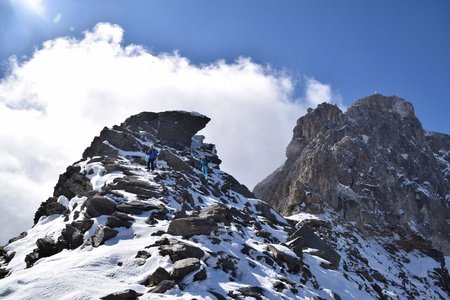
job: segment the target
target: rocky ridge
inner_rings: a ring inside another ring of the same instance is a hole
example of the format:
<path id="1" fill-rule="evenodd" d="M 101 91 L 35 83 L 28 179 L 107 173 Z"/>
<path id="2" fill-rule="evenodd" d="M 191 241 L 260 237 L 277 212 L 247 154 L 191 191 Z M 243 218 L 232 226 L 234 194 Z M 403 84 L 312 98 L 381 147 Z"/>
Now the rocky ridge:
<path id="1" fill-rule="evenodd" d="M 86 150 L 81 160 L 68 167 L 60 177 L 52 197 L 43 202 L 36 213 L 34 227 L 19 236 L 0 249 L 0 298 L 5 299 L 72 299 L 76 298 L 97 299 L 331 299 L 447 298 L 450 291 L 446 257 L 432 249 L 399 247 L 391 238 L 371 239 L 364 236 L 356 225 L 342 221 L 342 217 L 329 207 L 325 207 L 317 214 L 299 213 L 285 219 L 263 201 L 254 198 L 253 194 L 230 175 L 220 170 L 220 162 L 213 144 L 203 144 L 203 137 L 194 135 L 205 126 L 210 119 L 197 113 L 177 112 L 143 113 L 130 117 L 121 125 L 105 128 Z M 151 142 L 161 151 L 156 172 L 146 171 L 144 150 Z M 199 159 L 204 154 L 210 161 L 210 177 L 207 181 L 201 174 Z"/>
<path id="2" fill-rule="evenodd" d="M 344 113 L 334 105 L 323 103 L 299 119 L 293 133 L 293 138 L 286 150 L 287 159 L 284 165 L 255 187 L 254 193 L 286 216 L 300 212 L 322 213 L 326 207 L 330 207 L 340 215 L 345 222 L 353 222 L 359 230 L 368 234 L 388 236 L 402 244 L 417 244 L 418 248 L 426 241 L 433 244 L 426 246 L 450 255 L 450 190 L 449 171 L 450 135 L 425 132 L 415 114 L 412 104 L 394 96 L 390 97 L 376 94 L 357 101 Z"/>

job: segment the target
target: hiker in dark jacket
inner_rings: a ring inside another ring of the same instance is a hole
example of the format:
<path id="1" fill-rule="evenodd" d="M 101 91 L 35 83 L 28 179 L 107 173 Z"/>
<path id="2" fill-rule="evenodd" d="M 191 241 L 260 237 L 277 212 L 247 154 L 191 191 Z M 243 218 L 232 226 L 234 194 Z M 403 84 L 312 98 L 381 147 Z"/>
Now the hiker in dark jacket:
<path id="1" fill-rule="evenodd" d="M 155 161 L 157 158 L 158 154 L 158 150 L 155 149 L 153 145 L 154 144 L 151 144 L 148 151 L 145 153 L 148 155 L 147 170 L 150 170 L 150 164 L 151 166 L 151 170 L 154 171 L 155 167 Z"/>

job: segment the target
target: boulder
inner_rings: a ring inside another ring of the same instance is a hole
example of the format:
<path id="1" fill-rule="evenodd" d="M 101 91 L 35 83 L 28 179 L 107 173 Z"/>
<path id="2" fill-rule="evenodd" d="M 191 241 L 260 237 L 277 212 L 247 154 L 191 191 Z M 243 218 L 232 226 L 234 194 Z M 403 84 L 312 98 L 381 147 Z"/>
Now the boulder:
<path id="1" fill-rule="evenodd" d="M 168 244 L 163 244 L 159 246 L 159 251 L 162 256 L 169 255 L 171 260 L 173 263 L 179 260 L 192 257 L 200 259 L 204 256 L 205 252 L 199 248 L 180 241 L 171 239 Z"/>
<path id="2" fill-rule="evenodd" d="M 287 243 L 287 245 L 298 257 L 302 259 L 303 257 L 303 248 L 304 244 L 303 239 L 302 237 L 297 237 Z"/>
<path id="3" fill-rule="evenodd" d="M 41 203 L 40 207 L 38 209 L 35 214 L 34 219 L 34 224 L 36 224 L 42 216 L 49 216 L 55 214 L 62 214 L 66 212 L 67 211 L 66 207 L 61 204 L 57 202 L 57 197 L 51 197 L 46 201 Z"/>
<path id="4" fill-rule="evenodd" d="M 100 225 L 97 229 L 93 236 L 92 236 L 87 240 L 86 245 L 91 245 L 94 247 L 98 247 L 108 240 L 115 237 L 118 233 L 119 232 L 109 227 Z"/>
<path id="5" fill-rule="evenodd" d="M 192 167 L 186 162 L 184 161 L 179 157 L 171 152 L 170 150 L 166 149 L 162 149 L 158 155 L 158 159 L 161 160 L 165 161 L 169 167 L 170 167 L 174 170 L 179 171 L 184 173 L 188 173 L 192 171 Z"/>
<path id="6" fill-rule="evenodd" d="M 106 225 L 111 228 L 123 227 L 130 228 L 132 224 L 130 222 L 124 221 L 121 219 L 115 216 L 109 216 L 107 220 Z"/>
<path id="7" fill-rule="evenodd" d="M 135 258 L 148 259 L 150 256 L 151 258 L 151 253 L 148 252 L 144 250 L 140 250 L 135 257 Z"/>
<path id="8" fill-rule="evenodd" d="M 0 268 L 0 279 L 2 279 L 8 276 L 9 272 L 8 270 L 4 268 Z"/>
<path id="9" fill-rule="evenodd" d="M 178 150 L 183 150 L 191 146 L 191 139 L 199 130 L 203 129 L 210 120 L 209 118 L 198 113 L 181 111 L 168 111 L 160 113 L 145 112 L 129 117 L 121 126 L 136 132 L 144 132 L 148 139 L 153 140 L 158 140 L 163 144 Z"/>
<path id="10" fill-rule="evenodd" d="M 118 152 L 115 148 L 117 148 L 126 151 L 140 151 L 141 146 L 139 142 L 135 139 L 131 133 L 127 131 L 123 128 L 119 126 L 114 126 L 112 129 L 104 127 L 99 136 L 94 138 L 91 144 L 83 153 L 83 159 L 87 159 L 89 157 L 99 156 L 108 157 L 112 157 L 117 156 Z M 105 143 L 106 140 L 109 143 Z"/>
<path id="11" fill-rule="evenodd" d="M 220 203 L 216 203 L 206 208 L 205 208 L 200 212 L 199 217 L 201 218 L 205 218 L 213 221 L 216 223 L 224 223 L 228 226 L 233 219 L 233 215 L 231 211 L 225 204 Z"/>
<path id="12" fill-rule="evenodd" d="M 280 215 L 269 205 L 263 201 L 258 201 L 255 207 L 260 213 L 260 214 L 273 223 L 282 225 L 287 226 L 290 224 Z"/>
<path id="13" fill-rule="evenodd" d="M 170 276 L 169 272 L 167 272 L 164 268 L 158 267 L 155 271 L 155 272 L 150 275 L 147 279 L 145 284 L 148 286 L 152 286 L 159 285 L 162 281 L 167 280 L 169 280 Z"/>
<path id="14" fill-rule="evenodd" d="M 158 206 L 146 202 L 135 200 L 131 200 L 133 201 L 128 201 L 120 203 L 116 208 L 119 211 L 124 213 L 138 215 L 145 211 L 155 210 L 159 210 L 161 208 Z"/>
<path id="15" fill-rule="evenodd" d="M 115 204 L 104 197 L 99 195 L 96 195 L 86 200 L 81 208 L 85 208 L 85 211 L 88 216 L 89 217 L 93 218 L 94 217 L 98 217 L 102 215 L 108 215 L 112 214 L 115 210 L 116 206 Z"/>
<path id="16" fill-rule="evenodd" d="M 187 237 L 198 235 L 207 235 L 214 231 L 218 229 L 216 222 L 208 218 L 200 217 L 189 217 L 185 218 L 181 218 L 173 220 L 170 222 L 167 233 L 180 236 Z"/>
<path id="17" fill-rule="evenodd" d="M 29 268 L 33 266 L 35 262 L 41 258 L 48 257 L 53 255 L 61 251 L 63 249 L 59 249 L 56 244 L 51 237 L 45 237 L 37 240 L 36 243 L 37 249 L 33 250 L 33 252 L 27 255 L 26 254 L 25 260 L 27 268 Z"/>
<path id="18" fill-rule="evenodd" d="M 206 279 L 207 277 L 207 273 L 205 268 L 202 268 L 201 270 L 194 275 L 193 281 L 201 281 Z"/>
<path id="19" fill-rule="evenodd" d="M 268 245 L 267 249 L 271 252 L 276 262 L 282 267 L 284 263 L 287 266 L 289 271 L 296 273 L 298 273 L 301 269 L 303 265 L 302 261 L 299 257 L 292 255 L 287 251 L 289 249 L 282 249 L 286 247 L 279 245 L 276 246 L 272 245 Z"/>
<path id="20" fill-rule="evenodd" d="M 108 185 L 103 189 L 108 190 L 123 190 L 129 193 L 136 194 L 140 199 L 158 198 L 162 196 L 162 189 L 158 186 L 154 185 L 147 181 L 140 180 L 137 178 L 130 176 L 126 176 L 128 177 L 123 177 L 114 179 L 113 183 Z"/>
<path id="21" fill-rule="evenodd" d="M 229 294 L 228 295 L 234 299 L 240 299 L 242 298 L 238 296 L 239 294 L 245 297 L 249 297 L 253 298 L 257 300 L 262 300 L 264 295 L 264 291 L 261 287 L 253 286 L 248 286 L 246 287 L 242 287 L 238 289 L 237 288 L 237 293 L 233 291 L 229 292 Z"/>
<path id="22" fill-rule="evenodd" d="M 13 238 L 8 241 L 8 244 L 10 244 L 23 238 L 27 236 L 28 234 L 27 232 L 23 232 L 19 234 L 19 236 Z"/>
<path id="23" fill-rule="evenodd" d="M 123 221 L 130 222 L 134 221 L 134 218 L 123 212 L 117 211 L 115 211 L 111 216 L 115 217 Z"/>
<path id="24" fill-rule="evenodd" d="M 110 294 L 106 296 L 100 298 L 100 299 L 105 300 L 133 300 L 138 299 L 138 295 L 139 296 L 142 294 L 138 294 L 136 291 L 129 289 L 127 290 Z"/>
<path id="25" fill-rule="evenodd" d="M 318 237 L 314 232 L 308 225 L 304 224 L 288 238 L 288 241 L 292 241 L 300 236 L 302 238 L 303 246 L 304 247 L 317 249 L 318 251 L 313 254 L 323 258 L 331 263 L 331 267 L 336 269 L 339 267 L 339 263 L 341 258 L 339 254 L 330 246 L 323 240 Z"/>
<path id="26" fill-rule="evenodd" d="M 176 282 L 172 280 L 164 280 L 157 285 L 159 286 L 157 286 L 149 291 L 149 292 L 154 293 L 164 293 L 169 290 L 176 286 Z"/>
<path id="27" fill-rule="evenodd" d="M 78 166 L 69 166 L 66 170 L 66 172 L 60 175 L 58 182 L 55 187 L 53 196 L 57 198 L 62 195 L 69 199 L 70 199 L 76 196 L 83 196 L 88 194 L 93 188 L 88 178 L 80 173 L 82 169 Z"/>
<path id="28" fill-rule="evenodd" d="M 180 280 L 190 273 L 200 269 L 201 266 L 200 261 L 198 258 L 190 257 L 191 258 L 187 258 L 180 260 L 176 261 L 173 266 L 173 270 L 170 275 L 171 277 L 175 279 Z"/>
<path id="29" fill-rule="evenodd" d="M 79 221 L 75 221 L 70 224 L 67 224 L 65 228 L 62 230 L 61 235 L 58 239 L 58 248 L 63 249 L 74 249 L 82 245 L 84 241 L 84 233 L 90 229 L 95 221 L 89 219 Z"/>
<path id="30" fill-rule="evenodd" d="M 238 193 L 242 195 L 247 198 L 255 198 L 255 195 L 244 185 L 240 183 L 233 176 L 229 175 L 225 177 L 223 186 L 222 187 L 223 191 L 225 191 L 229 189 Z"/>

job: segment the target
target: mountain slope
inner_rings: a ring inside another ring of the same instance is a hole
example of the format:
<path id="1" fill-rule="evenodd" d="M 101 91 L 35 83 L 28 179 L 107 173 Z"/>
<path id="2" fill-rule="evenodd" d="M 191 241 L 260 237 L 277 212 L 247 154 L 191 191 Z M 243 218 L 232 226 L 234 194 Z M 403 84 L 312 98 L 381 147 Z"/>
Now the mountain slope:
<path id="1" fill-rule="evenodd" d="M 447 298 L 449 278 L 445 258 L 431 248 L 407 249 L 396 244 L 391 237 L 367 237 L 355 226 L 327 207 L 319 214 L 298 213 L 286 219 L 260 200 L 254 198 L 247 188 L 219 169 L 220 162 L 213 144 L 203 144 L 203 136 L 193 136 L 208 123 L 208 118 L 198 113 L 177 112 L 143 113 L 130 117 L 121 125 L 103 129 L 84 153 L 81 160 L 68 167 L 55 186 L 54 195 L 42 203 L 36 214 L 34 227 L 9 242 L 0 252 L 0 298 L 5 299 L 182 299 L 321 299 Z M 160 151 L 157 171 L 148 172 L 143 151 L 152 142 Z M 208 181 L 201 175 L 199 158 L 204 155 L 210 160 L 210 175 Z"/>
<path id="2" fill-rule="evenodd" d="M 402 239 L 413 242 L 422 239 L 431 240 L 435 248 L 450 255 L 450 190 L 448 164 L 450 137 L 442 134 L 425 134 L 411 104 L 397 97 L 388 97 L 380 95 L 372 95 L 356 102 L 344 113 L 337 107 L 326 103 L 322 104 L 299 119 L 294 130 L 293 138 L 287 148 L 287 159 L 284 165 L 255 187 L 254 192 L 260 198 L 266 201 L 283 214 L 288 215 L 303 211 L 315 213 L 322 212 L 325 206 L 329 206 L 339 213 L 346 222 L 354 222 L 358 228 L 368 234 L 398 236 Z"/>

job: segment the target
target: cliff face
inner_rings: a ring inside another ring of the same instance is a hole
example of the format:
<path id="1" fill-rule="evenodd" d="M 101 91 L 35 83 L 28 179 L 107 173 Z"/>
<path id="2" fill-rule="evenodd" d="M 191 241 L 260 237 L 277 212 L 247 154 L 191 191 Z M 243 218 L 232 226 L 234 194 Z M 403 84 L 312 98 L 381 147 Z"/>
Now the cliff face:
<path id="1" fill-rule="evenodd" d="M 443 134 L 425 133 L 420 122 L 415 116 L 413 106 L 400 98 L 374 95 L 355 102 L 345 113 L 335 106 L 324 103 L 298 120 L 290 143 L 286 152 L 287 159 L 284 165 L 255 187 L 254 192 L 256 196 L 266 201 L 284 215 L 290 215 L 301 211 L 316 213 L 323 212 L 327 205 L 339 213 L 345 222 L 355 222 L 357 227 L 367 233 L 375 233 L 393 236 L 397 234 L 404 240 L 430 239 L 435 247 L 450 254 L 450 208 L 449 161 L 450 137 Z"/>

